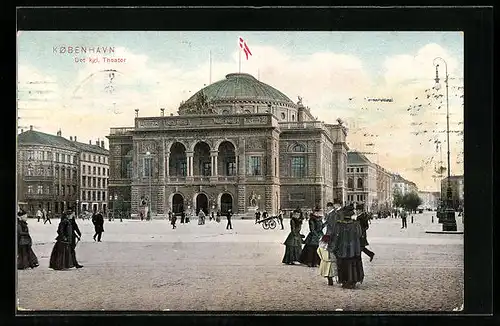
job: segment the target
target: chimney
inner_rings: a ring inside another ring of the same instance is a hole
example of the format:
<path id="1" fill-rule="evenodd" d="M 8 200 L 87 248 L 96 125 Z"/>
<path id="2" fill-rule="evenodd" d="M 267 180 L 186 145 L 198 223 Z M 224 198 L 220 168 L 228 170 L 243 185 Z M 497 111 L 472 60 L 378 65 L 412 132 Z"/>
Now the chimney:
<path id="1" fill-rule="evenodd" d="M 32 132 L 33 128 L 33 125 L 30 125 L 30 129 Z"/>
<path id="2" fill-rule="evenodd" d="M 163 118 L 164 114 L 165 109 L 163 108 L 159 109 L 161 110 L 161 115 Z"/>
<path id="3" fill-rule="evenodd" d="M 70 137 L 70 141 L 73 141 L 73 139 L 71 135 Z"/>
<path id="4" fill-rule="evenodd" d="M 135 109 L 135 116 L 138 117 L 139 109 Z"/>
<path id="5" fill-rule="evenodd" d="M 58 130 L 57 135 L 57 136 L 61 137 L 62 135 L 62 134 L 61 130 Z"/>
<path id="6" fill-rule="evenodd" d="M 89 140 L 89 145 L 92 145 L 91 140 Z"/>
<path id="7" fill-rule="evenodd" d="M 99 146 L 99 140 L 97 140 L 96 142 L 95 140 L 95 145 Z"/>
<path id="8" fill-rule="evenodd" d="M 77 139 L 77 136 L 74 136 L 74 140 L 76 143 Z"/>
<path id="9" fill-rule="evenodd" d="M 105 149 L 104 148 L 104 141 L 101 141 L 101 148 Z"/>

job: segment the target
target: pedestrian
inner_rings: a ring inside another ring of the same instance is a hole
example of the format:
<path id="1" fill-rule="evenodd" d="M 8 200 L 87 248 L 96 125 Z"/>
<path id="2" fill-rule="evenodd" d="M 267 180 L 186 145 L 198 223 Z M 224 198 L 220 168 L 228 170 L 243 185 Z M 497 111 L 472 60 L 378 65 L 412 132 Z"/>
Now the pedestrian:
<path id="1" fill-rule="evenodd" d="M 171 217 L 171 221 L 170 219 L 172 226 L 172 228 L 175 229 L 176 227 L 176 223 L 177 217 L 174 213 Z"/>
<path id="2" fill-rule="evenodd" d="M 96 241 L 96 236 L 98 242 L 101 242 L 101 238 L 102 234 L 104 231 L 103 225 L 104 223 L 104 219 L 102 214 L 100 213 L 102 212 L 96 212 L 98 213 L 94 213 L 92 217 L 92 223 L 94 224 L 95 232 L 94 236 L 93 237 L 94 241 Z"/>
<path id="3" fill-rule="evenodd" d="M 305 243 L 304 247 L 299 258 L 299 262 L 308 266 L 309 267 L 317 267 L 320 263 L 320 258 L 317 253 L 319 242 L 323 235 L 322 217 L 320 214 L 320 209 L 316 207 L 315 211 L 310 213 L 308 221 L 309 227 L 310 232 L 305 239 L 304 243 Z"/>
<path id="4" fill-rule="evenodd" d="M 257 210 L 255 213 L 255 224 L 257 224 L 260 219 L 261 215 L 261 213 Z"/>
<path id="5" fill-rule="evenodd" d="M 168 216 L 168 220 L 171 221 L 172 219 L 172 213 L 169 209 Z"/>
<path id="6" fill-rule="evenodd" d="M 361 227 L 362 233 L 360 240 L 361 251 L 364 253 L 370 258 L 370 262 L 372 261 L 375 255 L 376 254 L 367 248 L 365 247 L 369 245 L 369 244 L 367 240 L 367 232 L 366 232 L 369 227 L 368 218 L 368 213 L 361 210 L 357 211 L 358 215 L 356 219 L 359 223 Z"/>
<path id="7" fill-rule="evenodd" d="M 300 220 L 300 213 L 296 210 L 291 213 L 290 224 L 291 230 L 283 244 L 285 245 L 285 253 L 282 260 L 282 263 L 290 265 L 294 265 L 297 260 L 298 262 L 300 257 L 302 246 L 302 238 L 300 234 L 301 226 L 302 222 Z"/>
<path id="8" fill-rule="evenodd" d="M 214 211 L 211 211 L 210 217 L 210 221 L 213 221 L 211 220 L 215 221 L 215 215 Z"/>
<path id="9" fill-rule="evenodd" d="M 337 265 L 335 256 L 330 254 L 328 250 L 328 244 L 330 241 L 330 235 L 325 235 L 320 239 L 317 251 L 317 253 L 320 258 L 319 272 L 320 276 L 327 278 L 329 286 L 333 286 L 333 278 L 338 275 L 337 270 Z"/>
<path id="10" fill-rule="evenodd" d="M 200 209 L 198 216 L 198 225 L 203 225 L 205 224 L 205 220 L 206 216 L 203 210 L 204 209 Z"/>
<path id="11" fill-rule="evenodd" d="M 411 218 L 411 223 L 413 224 L 414 219 L 414 215 L 412 213 Z"/>
<path id="12" fill-rule="evenodd" d="M 190 221 L 190 219 L 189 214 L 185 214 L 185 223 L 189 223 Z"/>
<path id="13" fill-rule="evenodd" d="M 23 210 L 21 208 L 17 214 L 17 269 L 35 268 L 39 266 L 38 260 L 35 254 L 32 249 L 32 241 L 27 223 L 27 213 Z"/>
<path id="14" fill-rule="evenodd" d="M 183 210 L 180 215 L 181 215 L 181 219 L 180 220 L 181 224 L 184 224 L 185 220 L 185 213 Z"/>
<path id="15" fill-rule="evenodd" d="M 232 214 L 231 209 L 228 209 L 226 216 L 227 218 L 227 224 L 226 229 L 233 229 L 232 226 Z"/>
<path id="16" fill-rule="evenodd" d="M 434 223 L 434 217 L 432 214 L 431 219 L 431 223 Z"/>
<path id="17" fill-rule="evenodd" d="M 283 221 L 283 214 L 282 210 L 280 210 L 278 215 L 278 219 L 281 226 L 281 230 L 285 229 L 284 228 Z"/>
<path id="18" fill-rule="evenodd" d="M 358 282 L 361 283 L 364 278 L 364 274 L 361 256 L 361 245 L 360 240 L 362 235 L 362 231 L 359 222 L 352 219 L 351 217 L 354 213 L 354 206 L 347 206 L 340 211 L 341 217 L 337 221 L 334 227 L 329 248 L 330 254 L 334 254 L 337 260 L 338 278 L 339 283 L 341 283 L 343 288 L 353 289 Z"/>
<path id="19" fill-rule="evenodd" d="M 47 223 L 45 222 L 49 222 L 50 225 L 51 223 L 51 218 L 50 220 L 51 214 L 52 214 L 50 210 L 49 211 L 45 213 L 44 225 L 45 224 Z"/>
<path id="20" fill-rule="evenodd" d="M 220 211 L 217 211 L 216 216 L 216 222 L 219 223 L 220 223 L 221 219 L 221 215 Z"/>
<path id="21" fill-rule="evenodd" d="M 402 210 L 402 212 L 400 213 L 402 221 L 402 229 L 405 228 L 407 228 L 407 214 L 406 210 Z"/>
<path id="22" fill-rule="evenodd" d="M 40 222 L 40 220 L 43 216 L 42 212 L 40 208 L 39 207 L 36 213 L 37 221 L 38 222 Z"/>
<path id="23" fill-rule="evenodd" d="M 323 228 L 327 227 L 326 228 L 326 230 L 325 234 L 331 235 L 329 236 L 331 240 L 334 225 L 339 218 L 339 212 L 341 208 L 341 202 L 339 199 L 335 198 L 333 202 L 328 202 L 327 205 L 325 217 L 325 221 L 323 224 Z"/>
<path id="24" fill-rule="evenodd" d="M 75 246 L 76 248 L 76 238 L 80 239 L 81 233 L 73 219 L 70 211 L 62 213 L 60 222 L 57 231 L 58 235 L 56 238 L 56 242 L 53 248 L 50 259 L 49 268 L 56 270 L 68 269 L 73 267 L 82 268 L 83 266 L 79 264 L 76 259 Z M 76 229 L 73 227 L 76 226 Z"/>

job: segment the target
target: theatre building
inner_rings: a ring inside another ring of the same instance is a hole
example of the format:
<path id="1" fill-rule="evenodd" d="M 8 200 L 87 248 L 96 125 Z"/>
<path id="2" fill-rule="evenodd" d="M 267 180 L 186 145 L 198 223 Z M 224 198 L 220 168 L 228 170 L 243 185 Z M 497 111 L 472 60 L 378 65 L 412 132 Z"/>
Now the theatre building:
<path id="1" fill-rule="evenodd" d="M 240 217 L 250 217 L 256 209 L 274 214 L 280 209 L 288 210 L 297 208 L 310 209 L 316 206 L 324 208 L 327 202 L 339 197 L 342 202 L 346 201 L 345 186 L 347 161 L 346 128 L 341 124 L 327 124 L 315 119 L 308 108 L 303 106 L 300 98 L 296 104 L 278 90 L 245 73 L 233 73 L 199 91 L 180 105 L 177 115 L 164 116 L 162 109 L 159 116 L 141 117 L 137 109 L 133 127 L 111 128 L 109 137 L 110 157 L 109 196 L 120 202 L 124 210 L 136 215 L 144 204 L 151 207 L 152 216 L 162 216 L 170 210 L 175 213 L 185 210 L 189 213 L 220 211 L 224 214 L 229 208 Z"/>

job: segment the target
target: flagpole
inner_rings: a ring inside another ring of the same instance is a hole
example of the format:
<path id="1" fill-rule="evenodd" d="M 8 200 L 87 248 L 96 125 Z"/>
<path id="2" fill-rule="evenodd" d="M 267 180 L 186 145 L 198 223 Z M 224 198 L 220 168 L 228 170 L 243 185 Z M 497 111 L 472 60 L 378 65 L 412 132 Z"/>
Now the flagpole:
<path id="1" fill-rule="evenodd" d="M 240 47 L 239 54 L 239 73 L 241 73 L 241 49 Z"/>

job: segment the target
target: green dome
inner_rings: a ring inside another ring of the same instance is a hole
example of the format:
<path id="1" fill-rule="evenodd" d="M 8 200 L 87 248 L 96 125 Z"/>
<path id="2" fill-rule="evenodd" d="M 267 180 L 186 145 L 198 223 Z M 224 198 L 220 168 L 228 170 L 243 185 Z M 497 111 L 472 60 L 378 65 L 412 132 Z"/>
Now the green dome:
<path id="1" fill-rule="evenodd" d="M 259 81 L 250 74 L 242 73 L 233 73 L 226 75 L 226 79 L 218 81 L 205 87 L 189 98 L 186 102 L 182 103 L 179 109 L 180 115 L 184 111 L 188 111 L 190 107 L 196 106 L 199 102 L 201 97 L 209 104 L 205 113 L 209 113 L 214 112 L 208 107 L 226 103 L 254 103 L 271 104 L 294 108 L 296 105 L 284 94 L 271 86 Z"/>

